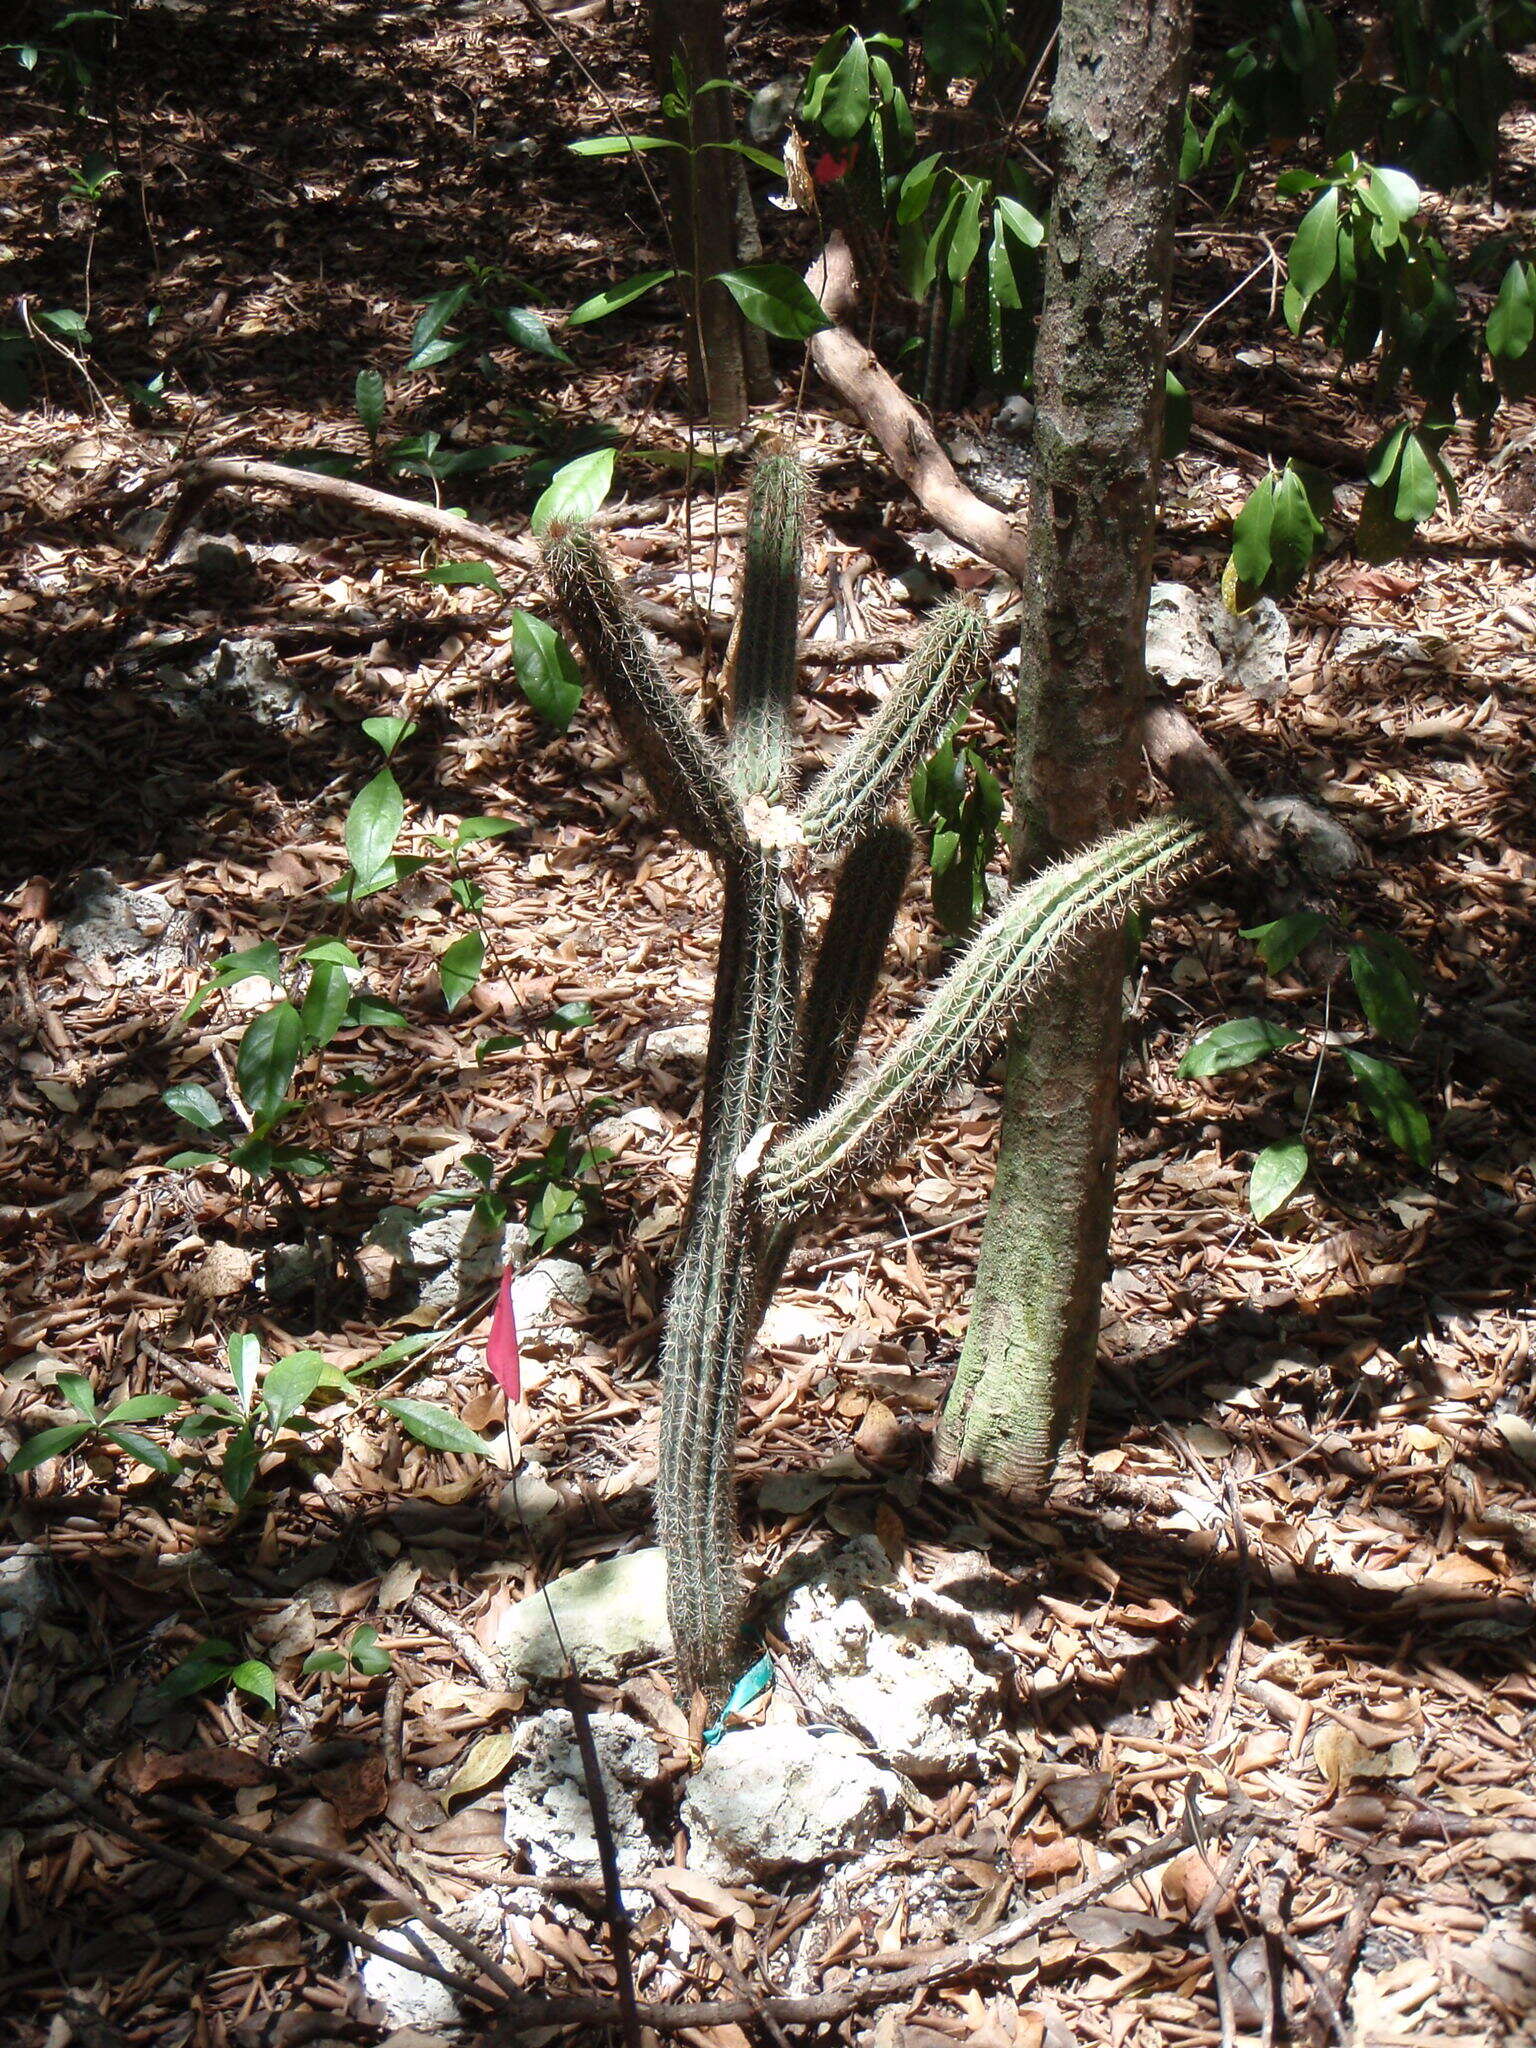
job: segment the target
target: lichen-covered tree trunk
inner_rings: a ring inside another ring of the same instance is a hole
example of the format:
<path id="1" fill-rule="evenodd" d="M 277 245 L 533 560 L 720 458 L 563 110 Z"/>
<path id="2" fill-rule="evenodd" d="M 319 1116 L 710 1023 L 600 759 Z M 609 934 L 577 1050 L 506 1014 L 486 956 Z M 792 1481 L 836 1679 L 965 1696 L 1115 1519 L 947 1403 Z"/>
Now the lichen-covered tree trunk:
<path id="1" fill-rule="evenodd" d="M 686 305 L 690 387 L 696 407 L 720 426 L 737 426 L 745 419 L 749 404 L 773 396 L 764 336 L 745 321 L 727 290 L 713 279 L 761 251 L 742 248 L 743 234 L 749 232 L 750 200 L 747 196 L 747 221 L 740 214 L 745 188 L 740 155 L 719 146 L 737 139 L 731 92 L 697 89 L 727 76 L 724 10 L 712 0 L 650 0 L 649 19 L 652 67 L 659 99 L 676 93 L 675 60 L 690 88 L 691 116 L 667 120 L 668 133 L 693 150 L 665 152 L 677 261 L 692 276 L 680 285 Z"/>
<path id="2" fill-rule="evenodd" d="M 1015 808 L 1014 881 L 1123 824 L 1134 814 L 1140 775 L 1140 721 L 1164 382 L 1165 312 L 1172 253 L 1178 136 L 1191 31 L 1192 0 L 1066 0 L 1050 118 L 1057 160 L 1044 305 L 1035 361 L 1034 469 L 1028 503 L 1031 560 L 1023 591 Z M 1016 1497 L 1037 1497 L 1078 1442 L 1092 1381 L 1107 1253 L 1116 1143 L 1123 939 L 1119 922 L 1104 926 L 1028 1015 L 1010 1050 L 999 1167 L 982 1246 L 971 1324 L 941 1431 L 938 1466 L 946 1478 L 974 1480 Z"/>

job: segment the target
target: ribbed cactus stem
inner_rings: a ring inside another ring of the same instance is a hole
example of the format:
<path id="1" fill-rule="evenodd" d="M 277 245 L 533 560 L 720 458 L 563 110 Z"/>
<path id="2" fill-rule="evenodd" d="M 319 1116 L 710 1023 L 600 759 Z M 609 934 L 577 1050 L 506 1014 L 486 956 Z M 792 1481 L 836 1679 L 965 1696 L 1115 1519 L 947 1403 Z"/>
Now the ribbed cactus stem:
<path id="1" fill-rule="evenodd" d="M 598 542 L 586 528 L 572 525 L 553 529 L 541 543 L 551 584 L 615 719 L 665 818 L 695 845 L 718 854 L 746 845 L 740 801 L 733 792 L 722 755 L 661 671 L 645 633 Z"/>
<path id="2" fill-rule="evenodd" d="M 716 1693 L 727 1683 L 736 1658 L 742 1605 L 737 1556 L 733 1474 L 744 1361 L 763 1309 L 762 1261 L 764 1242 L 760 1214 L 735 1164 L 757 1129 L 784 1117 L 794 1080 L 802 918 L 782 873 L 782 855 L 762 849 L 743 858 L 728 874 L 726 915 L 701 1154 L 668 1305 L 661 1360 L 663 1407 L 658 1490 L 659 1521 L 667 1563 L 669 1612 L 682 1683 Z"/>
<path id="3" fill-rule="evenodd" d="M 777 802 L 785 793 L 790 768 L 791 712 L 795 687 L 805 476 L 798 463 L 788 456 L 769 456 L 757 467 L 750 496 L 741 618 L 732 686 L 728 763 L 732 782 L 742 796 L 760 795 Z"/>
<path id="4" fill-rule="evenodd" d="M 828 855 L 846 849 L 878 825 L 984 679 L 989 660 L 989 631 L 984 617 L 974 605 L 956 598 L 938 608 L 895 687 L 871 723 L 836 757 L 806 796 L 801 817 L 807 844 Z"/>
<path id="5" fill-rule="evenodd" d="M 793 1108 L 797 1122 L 815 1116 L 831 1101 L 846 1077 L 877 983 L 910 868 L 913 849 L 913 835 L 900 825 L 883 825 L 850 851 L 840 872 L 819 946 L 803 1013 L 801 1070 Z"/>
<path id="6" fill-rule="evenodd" d="M 767 1151 L 756 1186 L 769 1224 L 777 1227 L 803 1220 L 828 1206 L 841 1193 L 882 1170 L 906 1149 L 954 1081 L 997 1037 L 1084 931 L 1119 914 L 1160 879 L 1192 863 L 1206 836 L 1204 827 L 1189 814 L 1174 812 L 1147 819 L 1022 885 L 982 929 L 872 1076 L 851 1086 L 816 1119 L 793 1131 Z"/>

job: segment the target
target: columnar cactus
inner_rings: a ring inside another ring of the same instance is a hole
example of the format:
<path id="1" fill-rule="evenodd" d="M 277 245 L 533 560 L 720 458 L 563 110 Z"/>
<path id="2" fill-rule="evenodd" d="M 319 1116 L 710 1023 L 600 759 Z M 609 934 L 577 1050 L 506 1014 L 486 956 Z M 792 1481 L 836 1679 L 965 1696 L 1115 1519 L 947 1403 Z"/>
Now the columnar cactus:
<path id="1" fill-rule="evenodd" d="M 1183 812 L 1153 816 L 1018 887 L 978 933 L 890 1051 L 866 1078 L 844 1085 L 907 876 L 912 838 L 893 818 L 914 770 L 962 712 L 988 669 L 988 634 L 980 612 L 958 599 L 940 607 L 884 706 L 794 803 L 791 734 L 804 478 L 792 458 L 772 455 L 757 470 L 750 502 L 741 631 L 724 738 L 703 729 L 667 680 L 597 541 L 580 526 L 553 530 L 543 544 L 553 590 L 662 813 L 717 864 L 726 891 L 698 1162 L 664 1323 L 659 1518 L 668 1569 L 669 1605 L 682 1682 L 716 1695 L 730 1680 L 741 1653 L 733 1471 L 744 1361 L 798 1228 L 907 1150 L 959 1073 L 996 1041 L 1085 928 L 1115 918 L 1155 883 L 1187 866 L 1200 848 L 1203 827 Z M 801 988 L 806 895 L 830 862 L 841 862 L 809 986 Z"/>

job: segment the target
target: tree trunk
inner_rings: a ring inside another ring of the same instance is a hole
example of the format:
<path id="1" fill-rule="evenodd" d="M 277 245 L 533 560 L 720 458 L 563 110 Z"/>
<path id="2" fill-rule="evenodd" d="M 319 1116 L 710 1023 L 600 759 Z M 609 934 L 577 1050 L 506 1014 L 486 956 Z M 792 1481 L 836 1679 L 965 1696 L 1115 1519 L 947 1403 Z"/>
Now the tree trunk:
<path id="1" fill-rule="evenodd" d="M 734 151 L 708 146 L 737 139 L 731 93 L 721 89 L 700 93 L 698 87 L 727 76 L 724 11 L 709 0 L 649 0 L 650 48 L 658 99 L 679 92 L 673 62 L 678 61 L 689 84 L 690 113 L 665 120 L 668 133 L 688 150 L 665 152 L 677 261 L 693 278 L 682 280 L 689 363 L 689 386 L 695 408 L 719 426 L 735 427 L 745 419 L 749 404 L 772 396 L 764 338 L 744 320 L 729 293 L 713 279 L 742 261 L 737 207 L 744 193 L 743 162 Z"/>
<path id="2" fill-rule="evenodd" d="M 1066 0 L 1050 118 L 1057 160 L 1044 305 L 1035 361 L 1034 469 L 1028 502 L 1029 568 L 1024 580 L 1015 794 L 1014 881 L 1127 822 L 1139 794 L 1145 622 L 1150 584 L 1163 394 L 1165 306 L 1171 267 L 1179 128 L 1191 31 L 1192 0 Z M 940 1473 L 1024 1498 L 1037 1497 L 1080 1440 L 1095 1360 L 1116 1154 L 1123 936 L 1118 922 L 1090 939 L 1073 970 L 1044 995 L 1010 1049 L 999 1170 L 984 1232 L 972 1319 L 939 1438 Z"/>

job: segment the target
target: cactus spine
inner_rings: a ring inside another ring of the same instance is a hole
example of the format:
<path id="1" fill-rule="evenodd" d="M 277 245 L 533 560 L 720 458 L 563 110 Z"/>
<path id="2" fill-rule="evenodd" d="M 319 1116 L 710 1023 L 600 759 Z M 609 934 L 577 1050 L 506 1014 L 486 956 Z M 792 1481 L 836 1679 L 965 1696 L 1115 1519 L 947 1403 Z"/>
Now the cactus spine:
<path id="1" fill-rule="evenodd" d="M 665 677 L 597 542 L 582 528 L 559 529 L 543 542 L 551 585 L 662 815 L 717 862 L 726 891 L 699 1157 L 665 1318 L 658 1501 L 673 1630 L 682 1682 L 717 1696 L 730 1682 L 741 1655 L 733 1470 L 744 1364 L 771 1290 L 801 1224 L 901 1153 L 958 1073 L 998 1036 L 1083 931 L 1120 915 L 1139 894 L 1193 862 L 1204 833 L 1183 813 L 1150 818 L 1018 888 L 976 937 L 872 1076 L 844 1087 L 911 862 L 911 835 L 888 819 L 914 769 L 958 715 L 987 672 L 987 633 L 979 612 L 959 602 L 941 608 L 883 709 L 815 782 L 798 812 L 788 805 L 803 477 L 788 457 L 761 464 L 751 492 L 739 649 L 724 745 L 701 727 Z M 811 857 L 843 860 L 808 990 L 802 988 L 803 896 Z"/>

